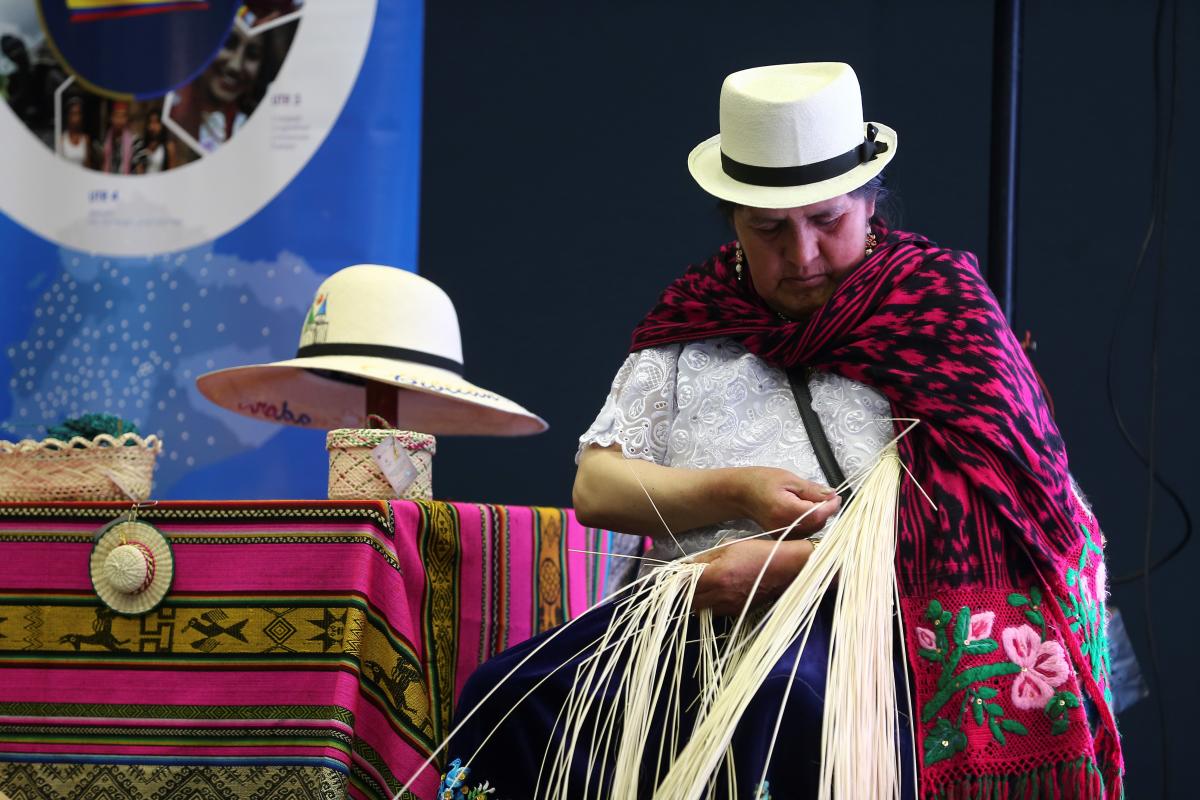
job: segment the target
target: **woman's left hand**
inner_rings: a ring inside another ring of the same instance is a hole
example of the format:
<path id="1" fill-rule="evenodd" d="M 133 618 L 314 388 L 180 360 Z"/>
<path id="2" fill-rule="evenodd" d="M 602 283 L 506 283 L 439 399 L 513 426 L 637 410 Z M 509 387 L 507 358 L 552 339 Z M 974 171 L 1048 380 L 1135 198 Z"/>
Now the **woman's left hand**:
<path id="1" fill-rule="evenodd" d="M 781 543 L 773 556 L 775 540 L 760 538 L 740 541 L 699 556 L 695 560 L 708 563 L 699 580 L 693 603 L 693 610 L 711 609 L 717 615 L 737 615 L 748 603 L 753 606 L 776 597 L 786 589 L 803 568 L 814 549 L 813 542 L 806 540 L 794 540 Z M 771 559 L 753 596 L 751 591 L 764 563 Z"/>

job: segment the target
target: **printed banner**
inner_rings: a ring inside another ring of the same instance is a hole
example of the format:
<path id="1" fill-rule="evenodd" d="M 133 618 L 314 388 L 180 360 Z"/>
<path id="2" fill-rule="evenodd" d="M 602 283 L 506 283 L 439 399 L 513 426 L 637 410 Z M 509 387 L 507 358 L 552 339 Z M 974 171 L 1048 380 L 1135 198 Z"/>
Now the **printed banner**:
<path id="1" fill-rule="evenodd" d="M 210 369 L 290 358 L 320 279 L 347 264 L 370 262 L 415 269 L 417 220 L 423 6 L 415 0 L 0 0 L 0 243 L 0 267 L 7 310 L 0 317 L 0 435 L 7 439 L 42 438 L 47 427 L 87 413 L 110 413 L 164 439 L 154 496 L 167 498 L 324 497 L 326 477 L 324 434 L 247 419 L 212 405 L 195 390 L 194 379 Z"/>

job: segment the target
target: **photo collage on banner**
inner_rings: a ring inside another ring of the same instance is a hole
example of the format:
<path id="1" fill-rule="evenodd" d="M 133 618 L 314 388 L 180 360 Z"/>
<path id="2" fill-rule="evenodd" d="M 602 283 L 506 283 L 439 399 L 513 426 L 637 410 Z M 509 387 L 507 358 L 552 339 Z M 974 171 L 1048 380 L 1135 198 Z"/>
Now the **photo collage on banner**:
<path id="1" fill-rule="evenodd" d="M 0 439 L 41 439 L 49 427 L 90 412 L 116 415 L 165 441 L 156 472 L 155 497 L 323 496 L 323 433 L 290 430 L 223 411 L 197 393 L 194 378 L 212 369 L 291 357 L 315 288 L 325 276 L 350 263 L 370 261 L 415 269 L 422 7 L 419 0 L 377 5 L 373 0 L 0 0 L 0 184 L 0 248 L 7 311 L 0 320 Z M 398 228 L 372 240 L 372 207 L 387 207 Z M 375 102 L 385 89 L 392 105 Z"/>

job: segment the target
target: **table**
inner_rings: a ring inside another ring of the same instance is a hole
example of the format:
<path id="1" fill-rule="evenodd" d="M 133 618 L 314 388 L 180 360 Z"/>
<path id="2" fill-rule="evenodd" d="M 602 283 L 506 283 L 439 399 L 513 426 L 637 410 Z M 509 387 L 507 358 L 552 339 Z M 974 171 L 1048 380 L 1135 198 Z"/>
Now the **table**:
<path id="1" fill-rule="evenodd" d="M 640 540 L 580 526 L 569 510 L 442 502 L 274 502 L 162 503 L 139 513 L 169 536 L 175 558 L 175 580 L 164 604 L 143 617 L 116 616 L 100 603 L 89 582 L 88 561 L 93 535 L 104 523 L 127 512 L 120 504 L 0 505 L 0 790 L 14 798 L 310 798 L 391 798 L 448 731 L 455 698 L 471 671 L 490 655 L 577 615 L 600 599 L 627 561 L 607 554 L 639 548 Z M 431 768 L 416 781 L 408 797 L 432 798 L 439 778 Z"/>

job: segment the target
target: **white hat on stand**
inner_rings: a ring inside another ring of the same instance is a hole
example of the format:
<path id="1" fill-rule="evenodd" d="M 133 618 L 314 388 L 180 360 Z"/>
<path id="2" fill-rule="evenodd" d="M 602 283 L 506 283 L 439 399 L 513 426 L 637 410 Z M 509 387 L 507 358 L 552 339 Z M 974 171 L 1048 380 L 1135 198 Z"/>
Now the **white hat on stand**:
<path id="1" fill-rule="evenodd" d="M 439 435 L 527 435 L 545 431 L 548 423 L 516 403 L 463 379 L 463 356 L 457 314 L 449 297 L 433 283 L 407 270 L 375 265 L 356 265 L 338 271 L 321 284 L 303 323 L 296 358 L 266 364 L 226 368 L 197 377 L 199 392 L 222 407 L 256 419 L 320 429 L 365 427 L 365 380 L 406 389 L 400 393 L 395 414 L 386 421 L 397 428 Z"/>

